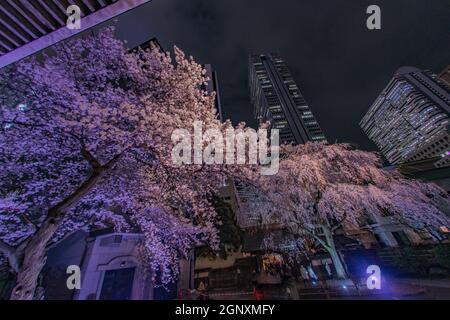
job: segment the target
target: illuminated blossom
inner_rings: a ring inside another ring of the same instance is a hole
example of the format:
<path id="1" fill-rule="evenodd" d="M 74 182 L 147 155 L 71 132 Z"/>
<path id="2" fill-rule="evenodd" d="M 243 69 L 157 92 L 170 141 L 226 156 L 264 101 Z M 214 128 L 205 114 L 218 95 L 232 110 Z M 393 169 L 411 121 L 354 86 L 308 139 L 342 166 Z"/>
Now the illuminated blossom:
<path id="1" fill-rule="evenodd" d="M 436 228 L 449 225 L 449 218 L 442 211 L 450 209 L 450 200 L 444 190 L 433 184 L 407 179 L 395 170 L 386 170 L 382 168 L 380 158 L 374 153 L 357 150 L 345 144 L 328 145 L 323 143 L 308 143 L 298 146 L 283 146 L 280 152 L 281 157 L 279 173 L 272 176 L 253 176 L 254 186 L 262 193 L 262 199 L 254 202 L 255 210 L 260 213 L 262 223 L 266 225 L 277 225 L 300 239 L 314 239 L 331 255 L 339 277 L 345 278 L 345 272 L 336 250 L 333 238 L 334 231 L 344 225 L 358 228 L 368 218 L 376 216 L 388 216 L 393 220 L 412 228 Z"/>

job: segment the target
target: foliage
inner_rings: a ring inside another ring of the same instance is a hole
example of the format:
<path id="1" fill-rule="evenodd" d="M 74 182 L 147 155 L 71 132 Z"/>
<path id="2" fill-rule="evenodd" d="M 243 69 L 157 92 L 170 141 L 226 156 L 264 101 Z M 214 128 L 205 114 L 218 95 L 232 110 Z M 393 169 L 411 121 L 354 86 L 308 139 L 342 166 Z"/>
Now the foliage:
<path id="1" fill-rule="evenodd" d="M 45 257 L 45 246 L 72 231 L 90 225 L 114 225 L 117 230 L 137 229 L 145 235 L 142 252 L 145 260 L 154 270 L 160 270 L 163 283 L 171 282 L 177 274 L 179 258 L 185 256 L 195 245 L 206 244 L 217 250 L 219 239 L 215 226 L 217 215 L 207 196 L 216 191 L 221 182 L 237 168 L 232 166 L 210 165 L 176 165 L 171 158 L 173 143 L 171 133 L 181 127 L 191 133 L 193 121 L 202 121 L 205 127 L 221 130 L 231 127 L 231 122 L 219 123 L 214 108 L 214 95 L 201 89 L 206 80 L 202 67 L 175 47 L 175 59 L 155 48 L 129 52 L 120 41 L 114 38 L 112 28 L 107 28 L 94 35 L 71 39 L 55 46 L 53 52 L 39 59 L 35 57 L 19 62 L 15 67 L 2 71 L 0 77 L 0 249 L 9 259 L 11 267 L 19 273 L 17 291 L 27 291 L 21 298 L 30 297 Z"/>
<path id="2" fill-rule="evenodd" d="M 335 231 L 344 225 L 358 228 L 362 220 L 384 218 L 407 225 L 412 228 L 436 228 L 449 225 L 449 218 L 442 212 L 442 208 L 450 207 L 450 200 L 446 192 L 434 184 L 407 179 L 395 170 L 383 170 L 378 154 L 358 150 L 347 144 L 306 143 L 298 146 L 286 145 L 281 147 L 282 158 L 280 162 L 278 174 L 271 176 L 253 176 L 254 186 L 260 190 L 263 200 L 256 202 L 256 210 L 260 212 L 262 224 L 280 226 L 301 240 L 313 239 L 328 251 L 337 267 L 340 278 L 344 277 L 345 272 L 335 247 L 333 236 Z"/>
<path id="3" fill-rule="evenodd" d="M 315 236 L 322 231 L 319 227 L 335 228 L 345 223 L 357 227 L 364 217 L 386 217 L 420 229 L 425 226 L 437 227 L 449 224 L 449 219 L 442 211 L 442 206 L 450 206 L 450 200 L 446 192 L 434 184 L 411 180 L 404 177 L 396 171 L 385 170 L 380 167 L 380 158 L 374 153 L 357 150 L 346 144 L 329 145 L 322 143 L 308 143 L 304 145 L 283 147 L 279 174 L 271 176 L 260 176 L 255 178 L 256 184 L 264 194 L 266 201 L 260 201 L 260 211 L 265 221 L 270 222 L 276 221 L 298 233 Z"/>

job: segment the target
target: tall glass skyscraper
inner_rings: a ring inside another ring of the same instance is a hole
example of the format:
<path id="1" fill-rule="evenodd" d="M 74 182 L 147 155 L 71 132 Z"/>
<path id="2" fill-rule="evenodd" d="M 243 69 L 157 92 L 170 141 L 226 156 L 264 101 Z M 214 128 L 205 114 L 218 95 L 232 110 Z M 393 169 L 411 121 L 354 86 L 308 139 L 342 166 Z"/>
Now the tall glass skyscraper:
<path id="1" fill-rule="evenodd" d="M 450 110 L 450 89 L 446 84 L 430 72 L 420 70 L 414 67 L 402 67 L 395 72 L 394 76 L 375 101 L 361 121 L 360 125 L 369 138 L 373 140 L 387 160 L 395 165 L 402 164 L 408 164 L 410 170 L 417 171 L 450 166 L 450 128 L 449 124 Z"/>
<path id="2" fill-rule="evenodd" d="M 317 142 L 326 141 L 325 136 L 307 103 L 296 84 L 289 70 L 279 54 L 275 53 L 251 55 L 249 59 L 249 85 L 251 100 L 254 107 L 254 115 L 258 121 L 270 121 L 272 127 L 280 130 L 280 143 L 304 144 L 309 141 Z M 242 229 L 258 227 L 261 223 L 260 218 L 254 208 L 260 200 L 258 192 L 244 182 L 235 181 L 239 209 L 237 213 L 237 222 Z M 248 235 L 244 235 L 244 243 L 247 243 Z"/>
<path id="3" fill-rule="evenodd" d="M 325 136 L 306 101 L 300 91 L 284 61 L 277 52 L 269 54 L 251 55 L 249 61 L 249 84 L 251 101 L 254 106 L 254 113 L 257 119 L 261 121 L 269 120 L 272 128 L 280 129 L 280 141 L 288 143 L 302 144 L 308 141 L 326 141 Z"/>

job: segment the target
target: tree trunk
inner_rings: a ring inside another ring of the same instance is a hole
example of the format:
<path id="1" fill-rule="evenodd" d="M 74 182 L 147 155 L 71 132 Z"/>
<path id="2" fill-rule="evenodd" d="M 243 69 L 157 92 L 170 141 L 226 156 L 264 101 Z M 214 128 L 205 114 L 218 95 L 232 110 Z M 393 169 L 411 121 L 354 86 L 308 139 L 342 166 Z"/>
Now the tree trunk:
<path id="1" fill-rule="evenodd" d="M 11 294 L 10 300 L 32 300 L 37 286 L 38 278 L 46 262 L 46 247 L 49 242 L 60 225 L 62 220 L 61 218 L 57 220 L 51 217 L 46 219 L 36 233 L 32 236 L 25 249 L 22 264 L 20 270 L 17 275 L 16 284 Z"/>
<path id="2" fill-rule="evenodd" d="M 336 270 L 336 274 L 338 279 L 346 279 L 348 278 L 342 261 L 336 249 L 331 229 L 327 226 L 322 226 L 326 241 L 326 244 L 325 249 L 327 250 L 331 257 L 334 266 Z"/>
<path id="3" fill-rule="evenodd" d="M 121 155 L 118 155 L 103 166 L 86 150 L 82 150 L 82 154 L 92 165 L 93 171 L 90 177 L 75 190 L 72 194 L 56 205 L 48 210 L 47 217 L 34 235 L 29 240 L 24 250 L 23 259 L 20 269 L 17 275 L 16 285 L 11 294 L 10 300 L 33 300 L 39 275 L 45 265 L 46 259 L 47 247 L 55 233 L 62 223 L 66 214 L 75 206 L 79 203 L 80 200 L 94 188 L 98 182 L 117 162 Z"/>
<path id="4" fill-rule="evenodd" d="M 336 274 L 338 279 L 347 279 L 347 275 L 343 264 L 340 258 L 338 253 L 335 248 L 327 248 L 327 252 L 328 251 L 330 255 L 336 270 Z"/>

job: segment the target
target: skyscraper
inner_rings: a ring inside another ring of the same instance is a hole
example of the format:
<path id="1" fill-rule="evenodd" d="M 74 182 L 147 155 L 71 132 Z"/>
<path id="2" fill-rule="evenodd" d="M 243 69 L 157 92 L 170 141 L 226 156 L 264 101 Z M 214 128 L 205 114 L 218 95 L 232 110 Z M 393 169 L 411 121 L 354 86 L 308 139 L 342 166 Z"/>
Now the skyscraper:
<path id="1" fill-rule="evenodd" d="M 402 67 L 395 72 L 394 76 L 375 101 L 361 121 L 360 125 L 369 138 L 373 140 L 387 160 L 395 165 L 402 164 L 407 164 L 411 171 L 417 171 L 450 166 L 450 128 L 449 124 L 450 106 L 450 92 L 448 87 L 432 73 L 427 71 L 422 71 L 414 67 Z"/>
<path id="2" fill-rule="evenodd" d="M 209 78 L 209 79 L 205 87 L 205 89 L 209 92 L 215 92 L 216 95 L 215 100 L 215 107 L 219 121 L 224 121 L 223 117 L 221 104 L 219 86 L 218 82 L 217 73 L 213 68 L 211 64 L 204 64 L 203 66 L 206 71 L 206 72 L 205 76 Z"/>
<path id="3" fill-rule="evenodd" d="M 442 70 L 438 77 L 440 81 L 444 82 L 446 85 L 450 87 L 450 65 L 449 65 L 443 70 Z"/>
<path id="4" fill-rule="evenodd" d="M 159 49 L 161 51 L 159 52 L 164 52 L 162 45 L 161 45 L 156 37 L 151 38 L 151 39 L 144 42 L 138 45 L 131 49 L 131 50 L 135 50 L 139 48 L 140 48 L 144 50 L 150 49 L 152 45 Z"/>
<path id="5" fill-rule="evenodd" d="M 301 93 L 287 66 L 278 53 L 265 54 L 253 55 L 249 56 L 249 85 L 251 101 L 254 107 L 254 115 L 258 121 L 270 121 L 272 127 L 280 130 L 280 143 L 304 144 L 309 141 L 318 142 L 327 140 L 305 99 Z M 244 182 L 235 181 L 239 210 L 237 214 L 237 222 L 242 229 L 251 228 L 260 225 L 260 218 L 253 207 L 260 201 L 258 192 Z"/>
<path id="6" fill-rule="evenodd" d="M 256 118 L 261 121 L 269 120 L 272 128 L 280 129 L 280 141 L 288 143 L 302 144 L 308 141 L 326 141 L 325 136 L 305 99 L 301 93 L 287 66 L 278 53 L 271 53 L 269 54 L 251 55 L 249 61 L 249 84 L 251 101 L 254 106 L 254 113 Z"/>

